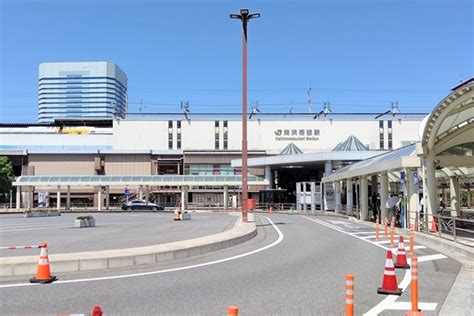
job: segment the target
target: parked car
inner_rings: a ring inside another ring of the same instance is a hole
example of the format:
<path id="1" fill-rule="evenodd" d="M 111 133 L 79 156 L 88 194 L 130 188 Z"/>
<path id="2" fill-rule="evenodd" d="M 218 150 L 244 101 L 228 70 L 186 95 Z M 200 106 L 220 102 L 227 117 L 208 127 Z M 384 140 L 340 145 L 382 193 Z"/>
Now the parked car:
<path id="1" fill-rule="evenodd" d="M 122 209 L 125 210 L 129 211 L 136 210 L 151 210 L 153 211 L 164 210 L 164 207 L 160 205 L 142 200 L 134 200 L 122 205 Z"/>

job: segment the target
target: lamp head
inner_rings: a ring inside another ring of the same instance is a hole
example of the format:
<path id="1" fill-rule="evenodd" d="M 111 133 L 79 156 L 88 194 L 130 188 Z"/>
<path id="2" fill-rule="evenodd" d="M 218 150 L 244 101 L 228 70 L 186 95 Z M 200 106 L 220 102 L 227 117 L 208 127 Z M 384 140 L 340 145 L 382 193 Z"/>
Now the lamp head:
<path id="1" fill-rule="evenodd" d="M 249 10 L 247 9 L 242 9 L 241 8 L 240 13 L 242 16 L 247 16 L 249 14 Z"/>

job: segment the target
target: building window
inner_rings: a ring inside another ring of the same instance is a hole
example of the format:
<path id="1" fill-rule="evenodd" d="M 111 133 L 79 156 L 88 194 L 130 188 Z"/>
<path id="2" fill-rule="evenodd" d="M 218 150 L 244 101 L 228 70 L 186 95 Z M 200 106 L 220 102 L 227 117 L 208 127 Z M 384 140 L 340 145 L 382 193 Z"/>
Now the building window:
<path id="1" fill-rule="evenodd" d="M 215 149 L 218 150 L 219 148 L 219 144 L 220 146 L 219 141 L 220 136 L 219 129 L 219 121 L 215 121 Z"/>
<path id="2" fill-rule="evenodd" d="M 213 164 L 213 173 L 211 174 L 216 175 L 220 175 L 220 165 L 218 164 Z"/>
<path id="3" fill-rule="evenodd" d="M 168 149 L 173 149 L 173 121 L 168 121 Z"/>
<path id="4" fill-rule="evenodd" d="M 181 121 L 177 121 L 177 149 L 181 149 Z"/>
<path id="5" fill-rule="evenodd" d="M 227 150 L 228 148 L 228 121 L 224 121 L 223 139 L 223 146 L 224 150 Z"/>
<path id="6" fill-rule="evenodd" d="M 388 149 L 392 150 L 393 149 L 392 134 L 392 122 L 390 119 L 388 122 Z"/>
<path id="7" fill-rule="evenodd" d="M 384 127 L 383 120 L 380 120 L 379 123 L 379 143 L 380 149 L 384 149 Z"/>

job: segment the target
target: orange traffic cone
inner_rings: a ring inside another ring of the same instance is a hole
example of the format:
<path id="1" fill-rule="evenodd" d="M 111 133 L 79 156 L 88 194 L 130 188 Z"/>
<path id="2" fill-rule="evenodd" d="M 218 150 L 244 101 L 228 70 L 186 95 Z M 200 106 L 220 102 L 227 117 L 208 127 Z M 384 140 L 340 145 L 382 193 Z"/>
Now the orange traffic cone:
<path id="1" fill-rule="evenodd" d="M 395 268 L 408 269 L 410 268 L 410 266 L 407 262 L 407 259 L 404 245 L 404 241 L 403 236 L 400 235 L 399 238 L 399 244 L 396 259 Z"/>
<path id="2" fill-rule="evenodd" d="M 40 246 L 41 249 L 40 256 L 37 268 L 35 277 L 31 278 L 30 281 L 32 283 L 40 283 L 44 284 L 46 283 L 50 283 L 56 280 L 56 276 L 51 276 L 49 261 L 47 251 L 47 244 L 43 242 Z"/>
<path id="3" fill-rule="evenodd" d="M 432 226 L 430 231 L 433 232 L 438 232 L 437 223 L 437 219 L 434 215 L 432 218 L 433 218 L 432 221 Z"/>
<path id="4" fill-rule="evenodd" d="M 383 280 L 382 287 L 378 288 L 377 291 L 378 294 L 397 295 L 402 295 L 402 289 L 398 287 L 397 279 L 396 278 L 395 269 L 393 263 L 392 253 L 389 249 L 387 252 L 386 263 L 385 267 Z"/>

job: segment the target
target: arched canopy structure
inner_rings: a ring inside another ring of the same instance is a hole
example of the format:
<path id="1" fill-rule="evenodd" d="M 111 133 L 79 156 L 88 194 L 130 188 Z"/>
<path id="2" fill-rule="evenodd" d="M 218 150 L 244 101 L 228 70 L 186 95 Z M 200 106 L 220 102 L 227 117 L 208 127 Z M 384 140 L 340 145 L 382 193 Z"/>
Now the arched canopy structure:
<path id="1" fill-rule="evenodd" d="M 451 211 L 459 214 L 461 207 L 459 189 L 461 182 L 468 183 L 468 189 L 474 177 L 474 78 L 471 79 L 453 88 L 451 93 L 438 104 L 420 127 L 421 149 L 421 154 L 425 177 L 425 195 L 427 202 L 428 212 L 432 214 L 438 214 L 438 178 L 449 178 L 450 184 L 450 201 Z"/>

